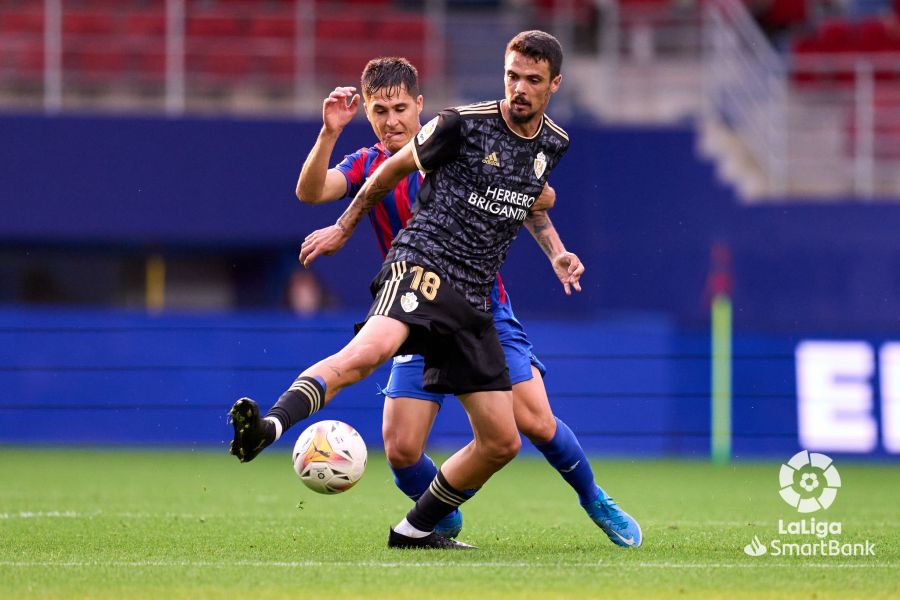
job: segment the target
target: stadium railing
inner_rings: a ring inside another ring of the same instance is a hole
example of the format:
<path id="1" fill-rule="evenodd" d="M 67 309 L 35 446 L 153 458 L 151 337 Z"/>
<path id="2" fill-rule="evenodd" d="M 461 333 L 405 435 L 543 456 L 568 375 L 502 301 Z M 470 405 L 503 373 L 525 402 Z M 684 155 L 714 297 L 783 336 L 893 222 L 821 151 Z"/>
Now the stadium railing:
<path id="1" fill-rule="evenodd" d="M 187 0 L 125 0 L 118 2 L 43 0 L 0 0 L 0 106 L 43 107 L 48 112 L 87 107 L 104 110 L 136 109 L 173 114 L 213 110 L 218 112 L 316 115 L 321 96 L 336 85 L 356 83 L 367 60 L 379 55 L 404 55 L 418 67 L 430 106 L 437 107 L 496 96 L 504 44 L 518 31 L 540 25 L 571 41 L 580 24 L 576 20 L 587 5 L 583 2 L 525 3 L 514 11 L 492 2 L 477 6 L 445 0 L 414 3 L 385 0 L 350 0 L 338 3 L 319 0 L 238 0 L 198 2 Z M 566 91 L 556 105 L 567 103 Z"/>
<path id="2" fill-rule="evenodd" d="M 871 35 L 858 38 L 864 43 L 835 47 L 836 27 L 826 26 L 823 44 L 809 44 L 807 39 L 797 40 L 792 51 L 784 55 L 777 53 L 739 0 L 717 0 L 706 6 L 707 65 L 705 119 L 725 127 L 736 135 L 762 181 L 755 189 L 744 186 L 745 195 L 774 199 L 789 197 L 850 197 L 868 199 L 896 197 L 900 192 L 900 106 L 900 53 L 896 48 L 871 46 Z"/>
<path id="3" fill-rule="evenodd" d="M 697 115 L 701 102 L 702 12 L 697 5 L 666 0 L 608 0 L 599 3 L 603 16 L 599 33 L 599 52 L 593 72 L 600 72 L 595 85 L 588 88 L 596 106 L 599 97 L 599 111 L 604 119 L 619 122 L 670 123 Z"/>
<path id="4" fill-rule="evenodd" d="M 705 88 L 707 119 L 719 119 L 739 135 L 764 175 L 769 193 L 782 196 L 787 188 L 787 139 L 785 126 L 787 106 L 787 78 L 783 62 L 751 17 L 741 2 L 736 0 L 722 0 L 707 4 L 705 16 L 707 53 Z"/>
<path id="5" fill-rule="evenodd" d="M 308 101 L 341 82 L 355 83 L 367 60 L 380 53 L 406 56 L 418 66 L 425 82 L 443 89 L 443 45 L 440 38 L 441 3 L 428 3 L 424 10 L 404 8 L 382 0 L 359 1 L 341 5 L 313 0 L 266 2 L 190 2 L 186 0 L 127 1 L 119 3 L 68 3 L 61 0 L 0 1 L 0 86 L 8 97 L 20 97 L 25 104 L 38 98 L 49 113 L 83 104 L 99 108 L 135 106 L 177 114 L 187 110 L 215 107 L 238 112 L 248 103 L 256 112 L 309 112 Z"/>

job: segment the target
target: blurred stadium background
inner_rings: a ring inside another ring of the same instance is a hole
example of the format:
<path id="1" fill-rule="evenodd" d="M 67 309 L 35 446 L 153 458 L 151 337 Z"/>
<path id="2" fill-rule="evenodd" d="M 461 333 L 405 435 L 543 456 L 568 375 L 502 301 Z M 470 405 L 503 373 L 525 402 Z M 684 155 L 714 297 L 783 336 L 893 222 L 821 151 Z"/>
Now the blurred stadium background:
<path id="1" fill-rule="evenodd" d="M 502 272 L 518 312 L 548 368 L 547 390 L 559 415 L 573 426 L 590 453 L 706 458 L 716 430 L 717 458 L 788 457 L 800 448 L 863 458 L 897 458 L 900 445 L 900 2 L 884 0 L 257 0 L 0 0 L 0 443 L 222 447 L 231 439 L 224 412 L 242 394 L 270 403 L 303 366 L 342 345 L 369 303 L 368 283 L 381 261 L 365 226 L 338 256 L 319 261 L 309 277 L 296 267 L 298 244 L 313 229 L 332 222 L 343 207 L 305 208 L 293 196 L 296 176 L 320 126 L 321 97 L 336 85 L 355 85 L 366 60 L 377 55 L 404 54 L 421 69 L 428 118 L 444 106 L 501 96 L 503 46 L 519 30 L 537 27 L 556 33 L 567 51 L 563 84 L 549 111 L 570 132 L 572 147 L 551 181 L 560 195 L 552 216 L 568 246 L 586 262 L 585 292 L 567 299 L 532 241 L 517 241 Z M 381 402 L 374 385 L 387 379 L 384 369 L 343 395 L 327 415 L 357 425 L 371 446 L 380 442 Z M 432 436 L 435 446 L 454 447 L 468 437 L 466 420 L 454 402 L 447 404 Z M 340 140 L 335 159 L 371 142 L 371 130 L 361 116 Z"/>

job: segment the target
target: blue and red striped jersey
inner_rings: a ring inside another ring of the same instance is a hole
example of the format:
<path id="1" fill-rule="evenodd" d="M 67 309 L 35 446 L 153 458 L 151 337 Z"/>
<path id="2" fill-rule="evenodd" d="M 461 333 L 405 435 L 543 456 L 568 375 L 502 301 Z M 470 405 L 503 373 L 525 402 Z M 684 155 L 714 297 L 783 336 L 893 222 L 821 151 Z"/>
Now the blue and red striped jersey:
<path id="1" fill-rule="evenodd" d="M 405 227 L 411 215 L 423 178 L 422 173 L 415 171 L 402 181 L 370 211 L 369 217 L 374 229 L 376 239 L 383 256 L 390 250 L 393 239 L 401 229 Z M 354 197 L 368 178 L 390 155 L 381 142 L 367 148 L 362 148 L 344 158 L 335 168 L 344 174 L 347 181 L 347 197 Z M 509 298 L 498 272 L 491 294 L 491 306 L 493 313 L 503 309 L 510 310 Z M 510 312 L 509 318 L 514 318 Z"/>
<path id="2" fill-rule="evenodd" d="M 413 172 L 369 212 L 369 218 L 374 228 L 376 239 L 383 255 L 386 255 L 396 234 L 405 227 L 411 215 L 417 194 L 421 185 L 422 175 L 418 172 Z M 336 168 L 343 173 L 347 181 L 347 197 L 354 197 L 370 175 L 388 158 L 389 154 L 380 141 L 372 147 L 362 148 L 347 156 Z"/>

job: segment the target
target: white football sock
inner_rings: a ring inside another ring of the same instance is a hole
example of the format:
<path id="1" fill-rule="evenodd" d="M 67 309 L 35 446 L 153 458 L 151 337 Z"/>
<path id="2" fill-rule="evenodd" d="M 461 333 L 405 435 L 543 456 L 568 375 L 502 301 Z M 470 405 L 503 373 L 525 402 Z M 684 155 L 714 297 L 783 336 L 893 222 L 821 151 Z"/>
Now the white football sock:
<path id="1" fill-rule="evenodd" d="M 283 431 L 283 427 L 281 423 L 277 417 L 269 416 L 264 418 L 274 423 L 275 429 L 275 436 L 274 441 L 277 441 L 281 436 Z"/>
<path id="2" fill-rule="evenodd" d="M 397 533 L 412 538 L 423 538 L 429 535 L 431 532 L 422 531 L 414 527 L 405 518 L 393 529 Z"/>

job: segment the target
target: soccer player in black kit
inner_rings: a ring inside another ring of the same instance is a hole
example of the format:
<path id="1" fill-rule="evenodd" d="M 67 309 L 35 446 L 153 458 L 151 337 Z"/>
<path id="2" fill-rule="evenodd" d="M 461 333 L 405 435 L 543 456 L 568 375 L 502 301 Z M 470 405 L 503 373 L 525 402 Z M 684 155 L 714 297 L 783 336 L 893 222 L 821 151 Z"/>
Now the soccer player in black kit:
<path id="1" fill-rule="evenodd" d="M 242 398 L 230 410 L 236 433 L 230 451 L 242 461 L 250 460 L 288 428 L 322 408 L 341 389 L 362 379 L 397 354 L 422 354 L 425 360 L 423 382 L 427 391 L 455 393 L 469 415 L 475 438 L 443 464 L 431 485 L 388 537 L 390 547 L 472 548 L 468 545 L 433 533 L 434 524 L 472 496 L 493 474 L 515 457 L 521 443 L 516 428 L 509 375 L 488 305 L 493 280 L 525 218 L 539 231 L 550 194 L 545 193 L 548 176 L 568 147 L 568 135 L 543 113 L 559 86 L 562 50 L 556 38 L 539 30 L 519 33 L 507 46 L 505 58 L 506 99 L 446 110 L 422 128 L 413 141 L 388 159 L 369 179 L 336 224 L 308 235 L 299 256 L 306 267 L 321 254 L 331 255 L 342 247 L 367 212 L 403 178 L 418 169 L 427 173 L 417 201 L 416 212 L 396 238 L 372 287 L 375 300 L 356 336 L 342 350 L 303 371 L 262 420 L 255 402 Z M 635 524 L 621 531 L 635 546 L 641 543 L 640 527 Z"/>

